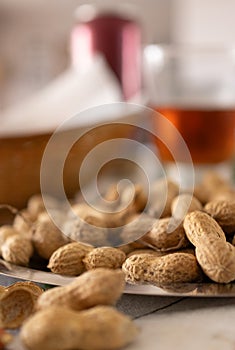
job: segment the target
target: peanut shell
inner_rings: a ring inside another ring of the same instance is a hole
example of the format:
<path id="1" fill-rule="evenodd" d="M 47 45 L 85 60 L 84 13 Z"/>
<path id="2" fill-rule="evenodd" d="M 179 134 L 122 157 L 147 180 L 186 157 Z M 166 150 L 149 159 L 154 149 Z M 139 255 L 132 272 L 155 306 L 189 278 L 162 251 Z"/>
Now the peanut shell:
<path id="1" fill-rule="evenodd" d="M 50 258 L 49 263 L 47 267 L 54 273 L 59 274 L 70 276 L 77 276 L 85 271 L 85 266 L 83 262 L 83 259 L 87 253 L 91 251 L 94 247 L 78 242 L 75 242 L 64 245 L 53 252 Z"/>
<path id="2" fill-rule="evenodd" d="M 235 247 L 229 243 L 225 243 L 219 240 L 210 243 L 209 245 L 201 245 L 196 248 L 196 258 L 205 274 L 213 281 L 219 283 L 228 283 L 235 280 Z"/>
<path id="3" fill-rule="evenodd" d="M 126 257 L 125 253 L 118 249 L 110 247 L 102 247 L 94 249 L 93 250 L 87 253 L 83 260 L 84 265 L 87 270 L 94 269 L 99 267 L 103 267 L 113 269 L 121 268 L 123 262 L 125 261 Z"/>
<path id="4" fill-rule="evenodd" d="M 8 238 L 2 246 L 1 249 L 2 256 L 5 261 L 18 265 L 27 266 L 31 257 L 32 257 L 33 253 L 33 246 L 31 241 L 29 238 L 19 235 L 15 235 L 13 236 Z"/>
<path id="5" fill-rule="evenodd" d="M 92 307 L 96 305 L 110 305 L 115 304 L 123 292 L 125 284 L 124 273 L 120 270 L 114 270 L 102 268 L 96 268 L 98 269 L 91 270 L 84 273 L 80 276 L 67 286 L 57 287 L 47 291 L 40 296 L 37 302 L 37 308 L 40 309 L 46 308 L 53 305 L 62 305 L 75 310 L 81 310 Z"/>
<path id="6" fill-rule="evenodd" d="M 39 311 L 25 322 L 20 333 L 20 337 L 23 343 L 28 349 L 37 350 L 58 350 L 73 349 L 96 350 L 116 350 L 124 347 L 134 340 L 138 333 L 137 328 L 131 319 L 110 306 L 97 306 L 91 309 L 80 312 L 76 312 L 63 306 L 51 307 L 44 310 Z"/>
<path id="7" fill-rule="evenodd" d="M 165 285 L 173 283 L 193 282 L 201 277 L 201 271 L 198 264 L 195 256 L 191 254 L 176 252 L 177 253 L 168 254 L 164 256 L 160 257 L 156 257 L 153 255 L 148 254 L 134 255 L 128 258 L 125 262 L 122 267 L 126 277 L 126 282 L 149 282 L 157 284 L 163 284 Z"/>
<path id="8" fill-rule="evenodd" d="M 195 246 L 204 245 L 208 245 L 212 242 L 219 240 L 225 243 L 226 241 L 226 237 L 222 229 L 216 221 L 210 216 L 206 213 L 199 211 L 195 211 L 186 215 L 183 225 L 185 230 L 186 235 L 191 243 Z"/>
<path id="9" fill-rule="evenodd" d="M 215 200 L 217 201 L 212 201 L 206 204 L 204 208 L 205 212 L 206 212 L 217 221 L 219 225 L 223 227 L 226 232 L 231 232 L 235 231 L 235 201 L 221 200 Z"/>
<path id="10" fill-rule="evenodd" d="M 142 241 L 157 249 L 161 251 L 166 251 L 178 249 L 188 246 L 189 242 L 185 234 L 184 230 L 183 225 L 178 225 L 174 223 L 172 224 L 172 218 L 163 218 L 156 221 L 152 228 L 142 239 Z"/>

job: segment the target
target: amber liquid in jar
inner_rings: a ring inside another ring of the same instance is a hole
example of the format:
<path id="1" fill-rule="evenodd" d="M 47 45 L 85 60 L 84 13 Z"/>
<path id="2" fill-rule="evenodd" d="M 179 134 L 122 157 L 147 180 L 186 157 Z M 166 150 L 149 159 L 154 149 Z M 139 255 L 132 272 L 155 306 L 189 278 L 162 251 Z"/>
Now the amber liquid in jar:
<path id="1" fill-rule="evenodd" d="M 161 107 L 155 107 L 154 109 L 165 117 L 177 128 L 187 145 L 189 149 L 193 162 L 199 164 L 224 162 L 233 156 L 235 147 L 235 137 L 234 133 L 235 123 L 235 109 L 208 109 Z M 160 155 L 163 161 L 171 161 L 174 160 L 170 151 L 176 149 L 178 141 L 176 135 L 171 132 L 166 126 L 165 123 L 161 123 L 161 118 L 156 118 L 154 127 L 162 134 L 166 135 L 167 139 L 167 146 L 157 139 L 156 142 Z M 184 161 L 183 157 L 180 161 Z"/>

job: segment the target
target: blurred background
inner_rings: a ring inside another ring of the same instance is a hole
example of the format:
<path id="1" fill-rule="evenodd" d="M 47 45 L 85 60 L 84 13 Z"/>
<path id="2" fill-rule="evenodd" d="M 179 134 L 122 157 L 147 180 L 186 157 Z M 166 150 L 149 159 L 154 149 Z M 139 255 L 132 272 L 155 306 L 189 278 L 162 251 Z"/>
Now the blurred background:
<path id="1" fill-rule="evenodd" d="M 69 41 L 71 30 L 75 23 L 75 11 L 82 2 L 77 0 L 39 0 L 35 1 L 27 0 L 0 0 L 0 109 L 2 110 L 18 102 L 44 87 L 50 81 L 66 69 L 70 64 L 70 48 Z M 154 43 L 194 43 L 233 44 L 235 37 L 235 23 L 234 18 L 235 4 L 234 0 L 190 0 L 133 0 L 129 2 L 136 5 L 135 16 L 141 24 L 143 33 L 143 45 Z M 109 4 L 116 4 L 117 0 L 109 0 Z M 96 2 L 102 4 L 102 0 Z M 120 4 L 125 1 L 120 0 Z"/>

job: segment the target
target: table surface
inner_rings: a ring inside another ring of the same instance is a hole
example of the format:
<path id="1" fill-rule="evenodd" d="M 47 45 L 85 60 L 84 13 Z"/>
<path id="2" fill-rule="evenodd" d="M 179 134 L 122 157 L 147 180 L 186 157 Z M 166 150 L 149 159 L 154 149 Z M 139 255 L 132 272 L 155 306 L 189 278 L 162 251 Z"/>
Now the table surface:
<path id="1" fill-rule="evenodd" d="M 235 298 L 200 298 L 178 297 L 163 297 L 153 296 L 131 295 L 124 294 L 117 304 L 117 308 L 130 316 L 134 319 L 140 330 L 139 335 L 135 342 L 126 348 L 126 350 L 172 350 L 170 349 L 179 350 L 199 350 L 235 350 Z M 0 275 L 0 284 L 5 286 L 14 283 L 15 279 Z M 14 350 L 18 350 L 22 349 L 19 344 L 10 345 L 8 349 Z"/>

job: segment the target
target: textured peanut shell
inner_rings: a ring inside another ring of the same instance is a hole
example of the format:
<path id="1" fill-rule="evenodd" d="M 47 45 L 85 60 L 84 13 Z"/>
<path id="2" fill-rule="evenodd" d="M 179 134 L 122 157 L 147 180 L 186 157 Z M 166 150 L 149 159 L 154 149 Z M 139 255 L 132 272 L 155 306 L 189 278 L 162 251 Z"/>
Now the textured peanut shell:
<path id="1" fill-rule="evenodd" d="M 78 242 L 74 242 L 65 245 L 59 248 L 51 255 L 48 266 L 47 266 L 53 273 L 71 276 L 77 276 L 85 271 L 85 267 L 83 261 L 83 259 L 87 253 L 91 251 L 94 247 Z"/>
<path id="2" fill-rule="evenodd" d="M 221 200 L 216 200 L 210 202 L 206 204 L 204 210 L 218 222 L 220 226 L 224 227 L 231 232 L 235 230 L 235 201 Z"/>
<path id="3" fill-rule="evenodd" d="M 191 243 L 195 246 L 203 245 L 207 245 L 214 241 L 221 240 L 222 242 L 226 242 L 226 237 L 222 229 L 216 221 L 210 216 L 206 213 L 199 211 L 195 211 L 186 215 L 183 225 L 185 230 L 186 235 Z"/>
<path id="4" fill-rule="evenodd" d="M 122 348 L 133 341 L 136 337 L 138 333 L 137 327 L 129 317 L 108 306 L 98 306 L 89 310 L 78 312 L 68 309 L 62 306 L 55 307 L 50 307 L 35 314 L 24 324 L 20 333 L 20 337 L 25 346 L 30 350 L 67 350 L 72 349 L 95 350 L 113 350 Z"/>
<path id="5" fill-rule="evenodd" d="M 96 305 L 110 305 L 115 304 L 123 292 L 125 284 L 125 280 L 123 272 L 120 270 L 114 270 L 102 268 L 98 268 L 84 273 L 78 277 L 69 285 L 61 287 L 57 287 L 47 291 L 38 299 L 37 304 L 38 309 L 46 308 L 53 305 L 63 305 L 75 310 L 80 310 L 92 307 Z"/>
<path id="6" fill-rule="evenodd" d="M 181 225 L 172 226 L 172 218 L 164 218 L 156 221 L 149 232 L 142 238 L 142 241 L 150 245 L 159 250 L 164 251 L 179 249 L 185 247 L 189 245 L 189 243 L 184 230 L 183 226 Z"/>
<path id="7" fill-rule="evenodd" d="M 2 246 L 1 249 L 2 256 L 5 261 L 18 265 L 20 265 L 24 266 L 28 265 L 30 259 L 33 254 L 33 246 L 31 241 L 29 238 L 19 235 L 15 235 L 13 236 L 8 238 Z"/>
<path id="8" fill-rule="evenodd" d="M 35 305 L 37 298 L 44 292 L 41 288 L 35 284 L 31 282 L 18 282 L 8 287 L 5 287 L 0 296 L 0 326 L 4 328 L 8 328 L 12 329 L 20 327 L 25 319 L 29 317 L 33 313 Z"/>
<path id="9" fill-rule="evenodd" d="M 190 194 L 186 193 L 180 195 L 173 199 L 171 206 L 171 212 L 173 217 L 178 221 L 182 221 L 188 213 L 189 213 L 196 210 L 201 210 L 203 209 L 202 205 L 198 199 Z"/>
<path id="10" fill-rule="evenodd" d="M 219 240 L 213 242 L 209 245 L 201 245 L 198 247 L 196 247 L 196 257 L 202 269 L 207 276 L 212 280 L 218 283 L 228 283 L 235 280 L 235 247 L 229 243 L 225 243 Z"/>
<path id="11" fill-rule="evenodd" d="M 128 258 L 123 265 L 123 270 L 126 277 L 126 281 L 131 282 L 149 282 L 159 284 L 167 284 L 185 282 L 192 282 L 200 278 L 201 272 L 195 256 L 191 254 L 177 252 L 160 257 L 156 257 L 148 254 L 134 255 Z"/>
<path id="12" fill-rule="evenodd" d="M 111 247 L 101 247 L 99 248 L 93 249 L 93 250 L 87 253 L 83 260 L 86 270 L 94 269 L 99 267 L 103 267 L 113 269 L 121 268 L 122 264 L 125 260 L 126 256 L 124 252 L 118 249 Z"/>

